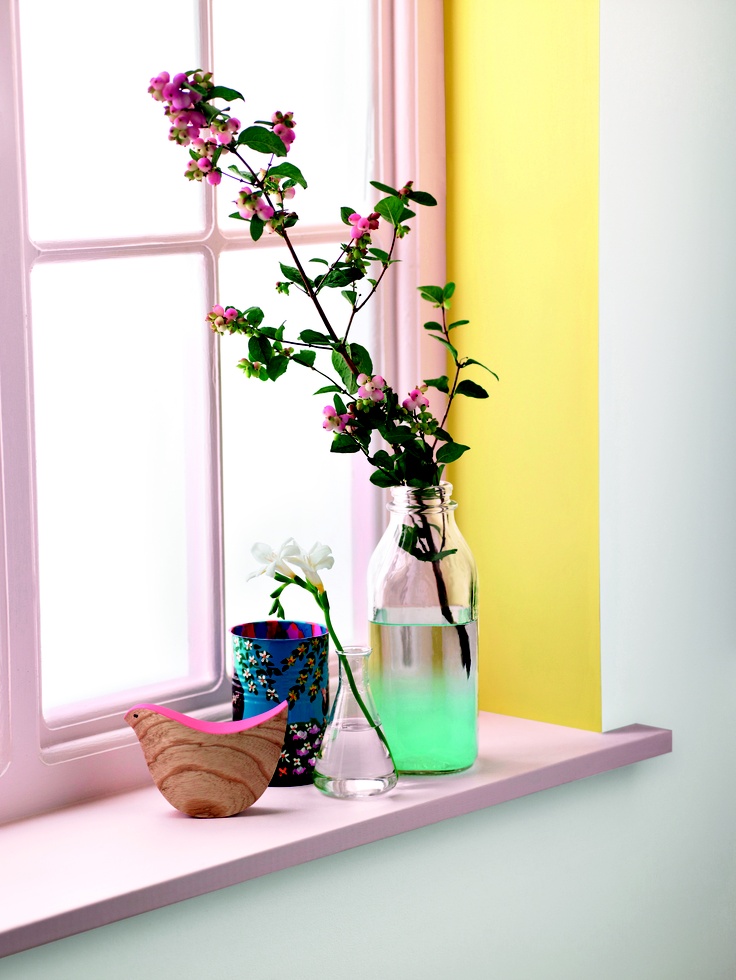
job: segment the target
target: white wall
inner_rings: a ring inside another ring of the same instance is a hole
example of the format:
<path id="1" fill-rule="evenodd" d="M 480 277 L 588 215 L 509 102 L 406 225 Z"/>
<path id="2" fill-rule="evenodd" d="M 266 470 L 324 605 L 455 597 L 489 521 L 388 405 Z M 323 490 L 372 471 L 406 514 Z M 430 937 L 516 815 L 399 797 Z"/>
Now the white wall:
<path id="1" fill-rule="evenodd" d="M 736 622 L 736 438 L 736 268 L 736 54 L 736 0 L 602 0 L 601 335 L 602 604 L 605 710 L 609 726 L 637 721 L 674 728 L 675 754 L 355 850 L 0 961 L 0 977 L 68 980 L 154 976 L 161 978 L 276 977 L 431 980 L 459 976 L 500 980 L 733 980 L 736 975 Z"/>

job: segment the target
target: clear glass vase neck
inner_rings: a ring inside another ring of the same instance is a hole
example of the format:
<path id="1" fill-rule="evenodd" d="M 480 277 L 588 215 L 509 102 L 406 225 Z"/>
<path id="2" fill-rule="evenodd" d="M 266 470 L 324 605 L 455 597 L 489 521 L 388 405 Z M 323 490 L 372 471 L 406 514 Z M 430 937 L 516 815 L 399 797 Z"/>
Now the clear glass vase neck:
<path id="1" fill-rule="evenodd" d="M 403 486 L 391 487 L 391 498 L 386 508 L 393 514 L 403 514 L 448 513 L 454 511 L 458 504 L 452 499 L 453 486 L 448 482 L 442 482 L 437 486 L 432 486 L 421 488 Z"/>

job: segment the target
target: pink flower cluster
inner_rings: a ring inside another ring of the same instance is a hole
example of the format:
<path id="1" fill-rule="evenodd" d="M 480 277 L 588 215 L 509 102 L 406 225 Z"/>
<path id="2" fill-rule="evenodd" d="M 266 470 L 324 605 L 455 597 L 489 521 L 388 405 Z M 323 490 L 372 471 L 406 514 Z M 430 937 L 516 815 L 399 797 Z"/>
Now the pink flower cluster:
<path id="1" fill-rule="evenodd" d="M 378 222 L 380 215 L 375 212 L 366 217 L 363 217 L 357 213 L 354 213 L 349 216 L 348 220 L 353 226 L 351 234 L 351 239 L 360 239 L 365 235 L 378 228 Z"/>
<path id="2" fill-rule="evenodd" d="M 322 410 L 325 417 L 323 421 L 323 428 L 329 431 L 333 431 L 341 433 L 344 432 L 351 418 L 350 414 L 338 414 L 336 410 L 333 406 L 329 405 Z"/>
<path id="3" fill-rule="evenodd" d="M 167 103 L 176 111 L 190 108 L 197 102 L 201 100 L 201 95 L 195 91 L 183 88 L 188 82 L 188 76 L 184 73 L 176 74 L 172 80 L 168 72 L 164 71 L 152 79 L 148 91 L 155 100 Z"/>
<path id="4" fill-rule="evenodd" d="M 288 112 L 284 113 L 277 111 L 272 114 L 273 131 L 283 142 L 288 154 L 291 144 L 295 138 L 294 127 L 296 124 L 293 120 L 293 112 Z"/>
<path id="5" fill-rule="evenodd" d="M 202 98 L 199 93 L 183 86 L 188 85 L 188 76 L 181 72 L 171 79 L 168 72 L 164 71 L 152 79 L 148 91 L 155 100 L 163 102 L 165 106 L 165 114 L 169 117 L 171 124 L 169 139 L 181 145 L 185 146 L 200 135 L 200 130 L 208 125 L 204 114 L 194 107 Z M 203 76 L 204 81 L 210 80 Z"/>
<path id="6" fill-rule="evenodd" d="M 403 399 L 402 406 L 412 412 L 429 406 L 429 402 L 424 393 L 426 386 L 421 386 L 410 391 L 407 398 Z"/>
<path id="7" fill-rule="evenodd" d="M 213 139 L 224 145 L 230 144 L 239 131 L 241 123 L 236 117 L 230 117 L 229 118 L 215 119 L 210 122 L 209 127 Z"/>
<path id="8" fill-rule="evenodd" d="M 209 323 L 212 330 L 217 333 L 223 334 L 227 332 L 227 328 L 239 315 L 237 310 L 231 307 L 225 308 L 218 304 L 215 304 L 204 320 Z"/>
<path id="9" fill-rule="evenodd" d="M 274 217 L 274 208 L 270 206 L 264 197 L 261 191 L 248 184 L 244 184 L 242 189 L 239 193 L 237 198 L 234 202 L 241 217 L 249 221 L 254 215 L 265 223 Z"/>
<path id="10" fill-rule="evenodd" d="M 169 73 L 164 71 L 150 80 L 149 92 L 155 100 L 163 103 L 171 124 L 169 139 L 185 147 L 192 143 L 197 156 L 188 166 L 185 175 L 190 179 L 201 180 L 205 178 L 211 184 L 220 184 L 222 173 L 213 166 L 212 157 L 215 149 L 221 144 L 223 151 L 233 140 L 240 129 L 240 121 L 235 118 L 212 119 L 208 125 L 205 115 L 196 106 L 203 99 L 201 94 L 189 86 L 193 84 L 212 88 L 211 73 L 193 72 L 190 76 L 184 73 L 177 74 L 171 79 Z M 210 137 L 212 142 L 206 142 L 202 137 Z"/>
<path id="11" fill-rule="evenodd" d="M 199 137 L 192 141 L 190 153 L 196 154 L 188 163 L 185 173 L 187 179 L 200 181 L 206 179 L 212 186 L 221 183 L 221 171 L 213 166 L 213 157 L 218 148 L 217 143 Z"/>
<path id="12" fill-rule="evenodd" d="M 360 374 L 356 379 L 359 386 L 357 394 L 358 399 L 368 402 L 376 403 L 385 399 L 384 390 L 386 383 L 382 377 L 377 375 L 372 377 L 366 374 Z"/>

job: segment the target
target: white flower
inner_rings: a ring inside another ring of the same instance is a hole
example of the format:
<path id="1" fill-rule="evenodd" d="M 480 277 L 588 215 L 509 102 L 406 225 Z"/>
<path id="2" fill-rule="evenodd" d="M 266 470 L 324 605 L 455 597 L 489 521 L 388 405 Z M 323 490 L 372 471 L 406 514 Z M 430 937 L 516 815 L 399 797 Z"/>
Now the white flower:
<path id="1" fill-rule="evenodd" d="M 308 553 L 303 553 L 300 548 L 298 555 L 290 555 L 288 560 L 303 571 L 308 582 L 318 589 L 320 593 L 324 591 L 324 586 L 318 571 L 323 568 L 332 569 L 334 560 L 330 547 L 316 541 Z"/>
<path id="2" fill-rule="evenodd" d="M 285 562 L 301 555 L 301 550 L 293 538 L 289 538 L 281 546 L 277 553 L 271 546 L 262 542 L 255 543 L 251 550 L 252 555 L 263 567 L 255 570 L 247 576 L 247 580 L 264 574 L 272 578 L 278 573 L 290 579 L 294 579 L 294 573 Z"/>

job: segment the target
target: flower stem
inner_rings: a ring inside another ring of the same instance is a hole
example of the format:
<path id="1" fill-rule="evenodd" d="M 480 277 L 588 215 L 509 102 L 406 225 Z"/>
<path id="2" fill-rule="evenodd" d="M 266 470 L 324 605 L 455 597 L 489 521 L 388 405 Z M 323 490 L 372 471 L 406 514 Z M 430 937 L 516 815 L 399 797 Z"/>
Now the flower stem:
<path id="1" fill-rule="evenodd" d="M 347 657 L 343 652 L 343 648 L 335 632 L 331 619 L 327 595 L 323 592 L 318 598 L 318 603 L 324 614 L 327 628 L 336 648 L 337 654 L 353 695 L 365 718 L 369 724 L 376 732 L 391 756 L 391 751 L 381 727 L 374 721 L 363 700 L 358 689 Z"/>

